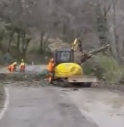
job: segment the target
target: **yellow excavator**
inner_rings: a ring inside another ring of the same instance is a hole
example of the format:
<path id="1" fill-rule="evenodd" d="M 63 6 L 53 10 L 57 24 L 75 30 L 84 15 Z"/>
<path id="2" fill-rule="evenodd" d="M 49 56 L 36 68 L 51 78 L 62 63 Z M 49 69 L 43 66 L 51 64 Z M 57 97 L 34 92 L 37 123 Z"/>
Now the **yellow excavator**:
<path id="1" fill-rule="evenodd" d="M 56 50 L 54 54 L 55 64 L 55 69 L 54 73 L 52 77 L 52 84 L 65 87 L 70 86 L 73 84 L 81 84 L 86 87 L 89 87 L 94 83 L 98 81 L 96 77 L 94 76 L 87 76 L 83 73 L 83 69 L 82 64 L 83 63 L 90 58 L 95 54 L 100 52 L 108 48 L 110 46 L 108 45 L 104 46 L 94 50 L 88 52 L 84 52 L 82 47 L 82 43 L 80 39 L 78 38 L 76 38 L 72 44 L 72 47 L 70 48 L 63 48 Z"/>

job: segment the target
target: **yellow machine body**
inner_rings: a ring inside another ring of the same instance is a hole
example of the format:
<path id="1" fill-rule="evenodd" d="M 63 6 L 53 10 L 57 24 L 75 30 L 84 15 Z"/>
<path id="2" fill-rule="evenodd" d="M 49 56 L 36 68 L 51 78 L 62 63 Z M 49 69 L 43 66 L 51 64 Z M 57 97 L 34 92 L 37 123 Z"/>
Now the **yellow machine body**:
<path id="1" fill-rule="evenodd" d="M 76 75 L 83 75 L 83 70 L 81 66 L 75 63 L 60 63 L 62 64 L 58 64 L 55 68 L 55 75 L 53 76 L 60 78 L 70 77 Z"/>

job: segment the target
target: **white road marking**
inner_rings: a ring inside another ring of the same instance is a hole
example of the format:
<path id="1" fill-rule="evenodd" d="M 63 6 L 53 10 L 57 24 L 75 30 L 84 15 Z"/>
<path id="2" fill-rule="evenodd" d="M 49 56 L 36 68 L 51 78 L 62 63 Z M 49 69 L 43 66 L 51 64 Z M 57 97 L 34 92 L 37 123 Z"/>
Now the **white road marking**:
<path id="1" fill-rule="evenodd" d="M 5 93 L 6 99 L 5 99 L 3 108 L 1 112 L 0 113 L 0 121 L 2 119 L 5 113 L 8 108 L 9 102 L 9 90 L 6 86 L 5 88 Z"/>

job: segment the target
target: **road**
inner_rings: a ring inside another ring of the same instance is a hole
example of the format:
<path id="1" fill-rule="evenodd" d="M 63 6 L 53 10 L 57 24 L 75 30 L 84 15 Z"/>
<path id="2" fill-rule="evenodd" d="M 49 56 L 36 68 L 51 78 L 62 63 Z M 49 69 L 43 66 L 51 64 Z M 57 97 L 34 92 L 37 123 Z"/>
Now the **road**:
<path id="1" fill-rule="evenodd" d="M 11 87 L 9 88 L 10 98 L 10 102 L 7 110 L 4 116 L 1 120 L 0 123 L 0 127 L 42 127 L 40 126 L 47 127 L 94 127 L 98 127 L 93 123 L 92 123 L 85 119 L 84 115 L 83 117 L 82 115 L 78 109 L 67 97 L 61 96 L 61 95 L 56 89 L 52 88 L 40 88 L 42 87 L 36 88 L 19 88 Z"/>
<path id="2" fill-rule="evenodd" d="M 90 88 L 86 89 L 81 89 L 77 91 L 74 91 L 70 89 L 66 89 L 64 90 L 61 88 L 51 87 L 53 86 L 44 87 L 38 86 L 40 87 L 14 87 L 16 86 L 12 84 L 8 87 L 9 89 L 9 104 L 5 113 L 0 121 L 0 127 L 42 127 L 40 126 L 47 127 L 112 127 L 124 127 L 124 93 L 123 93 L 116 91 L 112 91 L 100 89 Z M 38 67 L 41 69 L 36 68 L 39 66 L 30 66 L 26 70 L 33 71 L 40 71 L 38 70 L 45 68 L 41 66 Z"/>
<path id="3" fill-rule="evenodd" d="M 91 121 L 93 121 L 100 127 L 124 127 L 124 93 L 120 92 L 115 90 L 116 91 L 111 91 L 103 89 L 95 89 L 92 88 L 88 89 L 81 89 L 77 91 L 66 92 L 66 94 L 71 98 L 69 99 L 73 100 L 73 103 L 76 104 L 84 116 Z"/>

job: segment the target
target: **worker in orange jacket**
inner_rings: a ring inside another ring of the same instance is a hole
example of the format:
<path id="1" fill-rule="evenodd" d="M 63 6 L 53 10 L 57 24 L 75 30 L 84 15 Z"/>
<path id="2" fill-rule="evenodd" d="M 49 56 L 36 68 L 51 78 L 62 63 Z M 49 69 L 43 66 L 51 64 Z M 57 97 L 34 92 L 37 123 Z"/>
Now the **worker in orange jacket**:
<path id="1" fill-rule="evenodd" d="M 51 59 L 49 60 L 51 61 L 49 61 L 47 69 L 49 73 L 48 79 L 49 83 L 52 83 L 52 78 L 54 74 L 55 62 L 53 58 Z"/>
<path id="2" fill-rule="evenodd" d="M 9 72 L 13 72 L 16 71 L 17 62 L 14 62 L 14 63 L 8 66 L 8 70 Z"/>
<path id="3" fill-rule="evenodd" d="M 23 59 L 22 59 L 19 67 L 20 71 L 21 72 L 25 72 L 25 63 Z"/>

